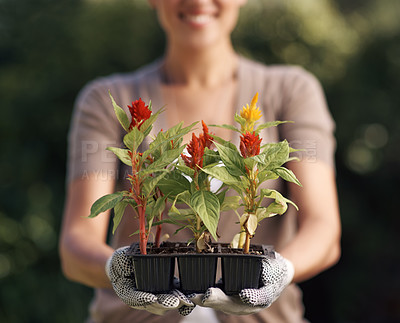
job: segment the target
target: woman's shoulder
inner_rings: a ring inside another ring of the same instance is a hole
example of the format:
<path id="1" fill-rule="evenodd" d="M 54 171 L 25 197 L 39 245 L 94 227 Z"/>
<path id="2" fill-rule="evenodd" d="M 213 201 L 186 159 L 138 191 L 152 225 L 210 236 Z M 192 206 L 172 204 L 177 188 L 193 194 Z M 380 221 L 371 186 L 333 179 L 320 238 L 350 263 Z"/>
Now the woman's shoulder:
<path id="1" fill-rule="evenodd" d="M 292 84 L 293 82 L 297 83 L 310 82 L 318 82 L 316 78 L 312 73 L 308 71 L 303 67 L 297 65 L 281 64 L 274 64 L 268 65 L 259 61 L 258 61 L 241 56 L 243 57 L 240 58 L 242 71 L 247 78 L 254 77 L 261 80 L 267 81 L 272 79 L 276 82 L 280 81 L 284 84 Z"/>
<path id="2" fill-rule="evenodd" d="M 94 79 L 85 84 L 80 93 L 80 97 L 96 93 L 104 94 L 109 92 L 119 95 L 125 92 L 130 92 L 144 83 L 156 81 L 159 76 L 160 60 L 156 60 L 133 71 L 120 73 L 115 73 L 105 76 L 101 76 Z"/>

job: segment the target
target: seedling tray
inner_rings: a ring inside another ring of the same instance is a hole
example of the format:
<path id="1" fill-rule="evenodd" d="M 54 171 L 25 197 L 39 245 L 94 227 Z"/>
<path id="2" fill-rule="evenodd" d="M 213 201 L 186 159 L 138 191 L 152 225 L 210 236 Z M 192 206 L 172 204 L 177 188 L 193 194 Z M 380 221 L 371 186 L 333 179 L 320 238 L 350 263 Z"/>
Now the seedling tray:
<path id="1" fill-rule="evenodd" d="M 267 257 L 274 258 L 273 247 L 268 245 L 252 245 L 250 249 L 251 254 L 243 254 L 243 250 L 231 248 L 229 244 L 217 243 L 211 244 L 211 251 L 200 253 L 196 253 L 194 246 L 179 242 L 165 242 L 158 248 L 149 244 L 147 249 L 148 255 L 141 255 L 138 243 L 132 244 L 128 253 L 132 258 L 134 264 L 136 285 L 139 290 L 155 293 L 166 292 L 174 288 L 173 283 L 173 278 L 175 267 L 175 260 L 178 264 L 178 268 L 180 284 L 180 290 L 185 293 L 203 293 L 210 287 L 216 286 L 216 276 L 218 261 L 219 257 L 221 260 L 222 285 L 218 286 L 222 288 L 226 294 L 231 295 L 238 294 L 242 289 L 249 288 L 259 288 L 261 281 L 262 260 Z"/>

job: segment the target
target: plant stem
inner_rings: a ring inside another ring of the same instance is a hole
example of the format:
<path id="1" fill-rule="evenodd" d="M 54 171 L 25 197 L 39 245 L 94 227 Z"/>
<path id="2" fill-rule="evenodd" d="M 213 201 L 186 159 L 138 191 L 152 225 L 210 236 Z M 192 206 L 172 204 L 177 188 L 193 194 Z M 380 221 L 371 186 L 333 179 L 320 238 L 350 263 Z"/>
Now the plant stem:
<path id="1" fill-rule="evenodd" d="M 137 152 L 133 152 L 131 156 L 132 168 L 132 174 L 130 177 L 132 182 L 131 193 L 133 198 L 138 205 L 139 227 L 139 235 L 140 243 L 139 241 L 140 250 L 141 254 L 147 254 L 146 248 L 147 246 L 148 236 L 146 230 L 146 217 L 145 212 L 147 203 L 146 199 L 140 196 L 141 194 L 142 185 L 136 173 L 140 168 L 141 166 L 137 159 L 139 154 Z"/>
<path id="2" fill-rule="evenodd" d="M 160 225 L 157 225 L 156 230 L 155 243 L 156 247 L 160 247 L 160 242 L 161 236 L 162 224 L 158 224 Z M 158 198 L 162 198 L 164 196 L 160 189 L 156 187 L 156 191 L 154 197 L 155 197 L 155 201 L 156 203 Z M 165 199 L 164 207 L 164 211 L 163 211 L 161 212 L 160 212 L 158 220 L 160 221 L 164 218 L 163 217 L 164 212 L 166 213 L 167 205 L 167 199 Z M 149 229 L 150 231 L 150 228 Z"/>
<path id="3" fill-rule="evenodd" d="M 250 240 L 250 236 L 247 232 L 246 234 L 246 238 L 243 252 L 246 254 L 249 254 Z"/>
<path id="4" fill-rule="evenodd" d="M 201 251 L 198 247 L 198 242 L 197 244 L 199 237 L 200 239 L 200 234 L 199 234 L 201 227 L 201 221 L 200 217 L 196 214 L 196 231 L 197 231 L 194 236 L 195 237 L 196 251 L 197 253 L 201 252 Z"/>
<path id="5" fill-rule="evenodd" d="M 157 225 L 156 229 L 155 244 L 156 247 L 160 247 L 160 243 L 161 231 L 162 227 L 161 229 L 161 224 L 159 225 Z"/>
<path id="6" fill-rule="evenodd" d="M 160 240 L 161 236 L 162 226 L 160 223 L 159 226 L 158 224 L 156 228 L 155 243 L 156 247 L 160 247 Z M 161 212 L 159 217 L 159 221 L 161 221 L 163 217 L 163 212 Z"/>
<path id="7" fill-rule="evenodd" d="M 250 169 L 246 168 L 247 176 L 248 174 L 249 186 L 247 190 L 246 195 L 247 195 L 245 200 L 246 202 L 246 212 L 250 214 L 250 213 L 255 214 L 256 212 L 257 207 L 256 200 L 256 194 L 258 185 L 257 176 L 258 171 L 253 171 L 253 169 Z M 249 233 L 247 227 L 247 222 L 246 225 L 246 235 L 243 253 L 248 254 L 249 252 L 251 235 Z"/>
<path id="8" fill-rule="evenodd" d="M 146 204 L 142 204 L 142 205 L 138 207 L 139 219 L 140 231 L 139 236 L 140 234 L 140 251 L 143 255 L 147 254 L 147 249 L 146 251 L 148 237 L 146 234 L 146 227 L 145 222 L 146 218 L 145 214 Z"/>
<path id="9" fill-rule="evenodd" d="M 238 248 L 239 248 L 243 249 L 244 247 L 246 236 L 245 228 L 243 227 L 241 227 L 241 230 L 239 238 Z"/>
<path id="10" fill-rule="evenodd" d="M 199 232 L 201 228 L 201 221 L 200 217 L 196 214 L 196 228 L 197 232 Z"/>

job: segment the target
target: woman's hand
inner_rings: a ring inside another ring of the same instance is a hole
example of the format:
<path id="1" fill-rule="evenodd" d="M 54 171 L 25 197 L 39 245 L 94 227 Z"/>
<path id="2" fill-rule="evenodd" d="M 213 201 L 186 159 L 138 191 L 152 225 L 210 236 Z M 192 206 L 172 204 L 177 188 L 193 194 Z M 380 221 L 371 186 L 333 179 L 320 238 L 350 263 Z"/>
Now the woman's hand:
<path id="1" fill-rule="evenodd" d="M 195 306 L 193 302 L 186 297 L 183 293 L 176 289 L 174 289 L 167 293 L 159 294 L 154 294 L 137 290 L 134 275 L 134 267 L 132 259 L 127 254 L 129 247 L 122 247 L 116 250 L 106 263 L 106 273 L 110 280 L 114 290 L 117 295 L 124 303 L 133 308 L 141 310 L 145 310 L 154 314 L 161 315 L 165 314 L 168 310 L 178 310 L 180 314 L 184 316 L 190 314 Z M 176 286 L 180 283 L 176 282 Z"/>
<path id="2" fill-rule="evenodd" d="M 255 313 L 270 306 L 280 295 L 283 291 L 291 282 L 294 275 L 294 269 L 292 263 L 280 255 L 279 253 L 275 252 L 275 258 L 265 258 L 262 262 L 262 267 L 261 280 L 263 286 L 258 289 L 245 289 L 240 292 L 239 295 L 231 296 L 226 295 L 220 288 L 209 288 L 205 294 L 196 294 L 191 300 L 197 305 L 206 307 L 210 307 L 216 310 L 219 310 L 228 314 L 239 315 L 246 315 Z"/>

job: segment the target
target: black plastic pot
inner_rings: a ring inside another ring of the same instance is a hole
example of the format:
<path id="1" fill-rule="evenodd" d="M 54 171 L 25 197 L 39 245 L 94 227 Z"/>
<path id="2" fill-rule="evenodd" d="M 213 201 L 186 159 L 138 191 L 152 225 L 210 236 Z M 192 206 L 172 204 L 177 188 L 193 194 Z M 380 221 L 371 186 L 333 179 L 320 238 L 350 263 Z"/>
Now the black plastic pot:
<path id="1" fill-rule="evenodd" d="M 266 257 L 274 257 L 273 247 L 264 245 L 251 245 L 252 254 L 244 254 L 242 249 L 231 249 L 228 244 L 224 244 L 216 243 L 211 245 L 215 248 L 213 253 L 196 253 L 193 246 L 188 246 L 184 243 L 174 243 L 168 242 L 163 244 L 161 248 L 152 248 L 148 245 L 148 255 L 141 255 L 138 243 L 132 244 L 128 254 L 133 258 L 135 279 L 138 290 L 154 293 L 160 293 L 169 291 L 174 288 L 173 284 L 175 264 L 175 258 L 177 259 L 179 272 L 180 290 L 186 294 L 193 293 L 203 293 L 210 287 L 216 286 L 216 277 L 218 258 L 221 258 L 222 280 L 222 288 L 227 295 L 234 295 L 239 293 L 242 289 L 249 288 L 259 288 L 262 265 L 262 259 Z"/>
<path id="2" fill-rule="evenodd" d="M 253 254 L 243 254 L 241 249 L 231 249 L 229 253 L 225 253 L 223 248 L 221 255 L 222 283 L 222 290 L 228 295 L 237 295 L 242 289 L 251 288 L 259 288 L 261 285 L 262 259 L 266 257 L 274 257 L 273 249 L 272 246 L 260 245 L 252 245 Z"/>
<path id="3" fill-rule="evenodd" d="M 175 259 L 173 256 L 165 254 L 155 254 L 141 255 L 138 244 L 133 244 L 129 253 L 132 258 L 134 266 L 134 272 L 136 285 L 138 290 L 154 293 L 161 293 L 170 291 L 174 288 L 173 284 L 175 265 Z"/>
<path id="4" fill-rule="evenodd" d="M 177 257 L 178 261 L 180 288 L 182 292 L 187 294 L 192 293 L 203 293 L 210 287 L 214 287 L 216 282 L 216 275 L 218 258 L 216 254 L 190 254 L 188 255 L 180 255 Z"/>

